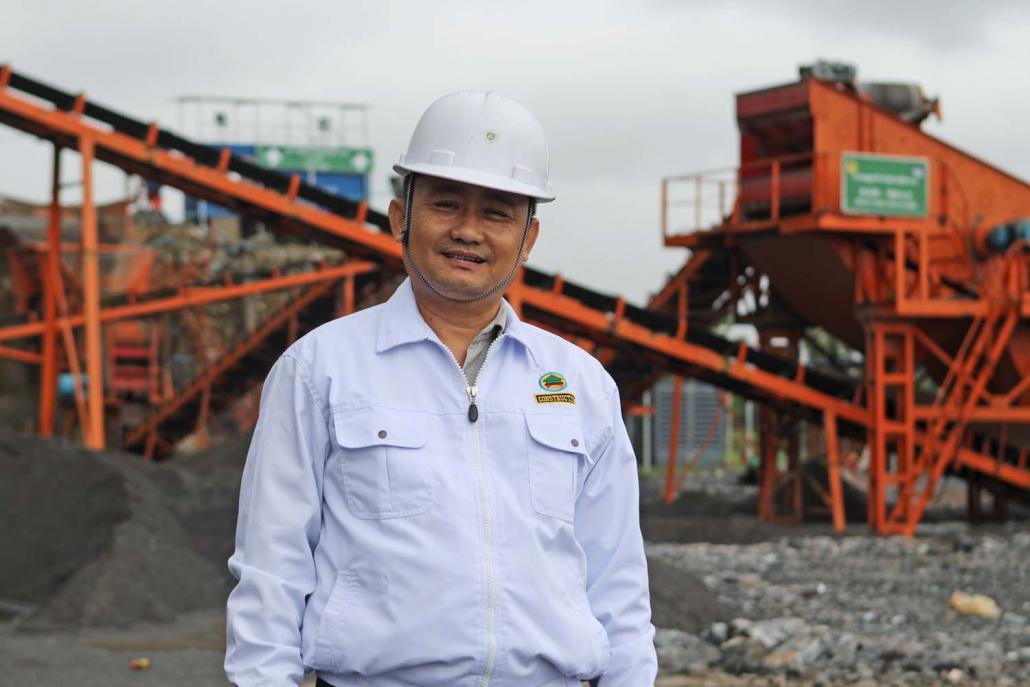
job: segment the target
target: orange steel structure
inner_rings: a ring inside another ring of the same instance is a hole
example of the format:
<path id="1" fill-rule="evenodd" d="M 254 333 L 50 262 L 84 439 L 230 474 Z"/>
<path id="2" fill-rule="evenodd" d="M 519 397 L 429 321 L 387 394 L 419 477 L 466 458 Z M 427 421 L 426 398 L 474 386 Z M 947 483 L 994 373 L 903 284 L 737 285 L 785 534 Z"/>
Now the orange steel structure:
<path id="1" fill-rule="evenodd" d="M 837 528 L 844 527 L 837 438 L 867 438 L 874 453 L 870 473 L 870 525 L 878 532 L 912 532 L 936 481 L 948 469 L 981 475 L 983 487 L 1030 488 L 1025 452 L 1012 453 L 1013 438 L 980 427 L 1027 422 L 1027 384 L 1011 383 L 1030 361 L 1020 354 L 1026 311 L 1026 261 L 1020 250 L 992 259 L 1004 272 L 985 281 L 992 290 L 970 297 L 969 265 L 961 262 L 960 242 L 939 236 L 978 230 L 982 223 L 1028 214 L 1014 199 L 988 216 L 963 198 L 976 197 L 965 177 L 992 174 L 1025 199 L 1027 186 L 904 125 L 857 97 L 812 79 L 791 87 L 794 106 L 810 109 L 812 122 L 834 119 L 828 127 L 812 125 L 817 146 L 788 155 L 742 144 L 742 165 L 734 183 L 719 186 L 727 211 L 712 230 L 687 234 L 664 229 L 667 245 L 692 247 L 692 256 L 645 309 L 526 267 L 506 295 L 526 319 L 564 335 L 597 355 L 614 374 L 628 407 L 660 374 L 697 377 L 764 405 L 762 515 L 774 518 L 792 479 L 776 468 L 774 428 L 786 428 L 788 446 L 799 418 L 825 428 L 830 477 L 827 498 Z M 203 435 L 206 419 L 219 408 L 218 389 L 238 395 L 261 380 L 277 350 L 318 321 L 355 308 L 355 281 L 402 273 L 400 245 L 388 234 L 386 216 L 217 149 L 197 145 L 151 123 L 143 123 L 4 68 L 0 68 L 0 122 L 53 142 L 55 151 L 51 224 L 46 247 L 39 249 L 42 300 L 36 316 L 0 327 L 0 355 L 40 367 L 39 433 L 52 434 L 59 347 L 76 383 L 76 407 L 86 445 L 104 447 L 102 330 L 117 323 L 270 290 L 305 288 L 303 292 L 198 375 L 188 388 L 161 402 L 125 440 L 125 445 L 158 456 L 191 431 Z M 184 286 L 175 293 L 142 293 L 108 304 L 100 290 L 90 169 L 96 159 L 266 222 L 272 231 L 342 248 L 348 261 L 297 275 L 272 274 L 252 282 Z M 835 149 L 896 150 L 901 137 L 933 148 L 935 179 L 948 179 L 946 201 L 934 195 L 934 222 L 847 217 L 834 210 Z M 70 306 L 59 260 L 60 150 L 78 150 L 83 171 L 81 296 Z M 866 382 L 805 367 L 793 356 L 803 323 L 818 324 L 858 349 L 869 338 Z M 767 350 L 724 340 L 709 328 L 747 294 L 761 294 L 765 278 L 775 286 L 774 305 L 788 304 L 792 320 L 768 322 Z M 813 299 L 783 297 L 805 287 L 790 269 L 800 251 L 819 251 L 811 267 L 832 284 Z M 913 379 L 923 364 L 940 380 L 940 400 L 923 404 Z M 690 177 L 687 182 L 701 190 L 705 177 Z M 785 500 L 796 515 L 800 497 Z M 811 205 L 798 212 L 806 188 Z M 951 339 L 969 332 L 967 345 Z M 836 139 L 847 129 L 854 139 Z"/>
<path id="2" fill-rule="evenodd" d="M 865 356 L 864 382 L 855 401 L 864 407 L 868 449 L 869 526 L 878 533 L 913 533 L 945 472 L 956 472 L 971 479 L 970 499 L 978 499 L 983 484 L 1000 494 L 1023 492 L 1030 486 L 1027 458 L 1030 434 L 1030 290 L 1026 240 L 993 248 L 988 236 L 995 227 L 1030 216 L 1030 185 L 933 137 L 866 96 L 854 84 L 810 79 L 737 96 L 737 118 L 741 133 L 740 164 L 736 169 L 668 178 L 662 182 L 662 234 L 666 245 L 692 249 L 686 265 L 658 297 L 712 318 L 720 305 L 705 297 L 693 298 L 695 288 L 724 294 L 762 280 L 781 322 L 758 321 L 765 335 L 776 326 L 781 339 L 794 342 L 807 328 L 820 327 Z M 843 197 L 846 153 L 916 157 L 927 164 L 927 207 L 924 216 L 852 214 Z M 765 411 L 761 454 L 762 516 L 775 519 L 777 493 L 795 491 L 785 500 L 796 515 L 799 476 L 778 466 L 774 413 Z M 837 488 L 836 425 L 828 408 L 826 430 L 831 487 Z M 717 284 L 705 284 L 704 266 L 713 261 L 734 266 L 736 274 L 707 274 Z"/>

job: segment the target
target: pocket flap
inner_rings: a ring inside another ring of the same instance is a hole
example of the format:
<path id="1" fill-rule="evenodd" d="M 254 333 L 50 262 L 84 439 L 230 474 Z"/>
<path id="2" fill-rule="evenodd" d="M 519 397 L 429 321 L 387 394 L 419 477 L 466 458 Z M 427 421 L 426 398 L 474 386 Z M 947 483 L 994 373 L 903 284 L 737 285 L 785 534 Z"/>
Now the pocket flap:
<path id="1" fill-rule="evenodd" d="M 581 424 L 578 417 L 574 415 L 526 414 L 526 420 L 530 435 L 536 441 L 551 448 L 577 454 L 584 456 L 589 463 L 593 463 L 593 458 L 587 453 Z"/>
<path id="2" fill-rule="evenodd" d="M 421 414 L 382 408 L 363 408 L 361 409 L 334 412 L 333 417 L 336 439 L 339 444 L 346 448 L 359 448 L 379 445 L 412 448 L 419 448 L 426 444 L 426 431 Z"/>

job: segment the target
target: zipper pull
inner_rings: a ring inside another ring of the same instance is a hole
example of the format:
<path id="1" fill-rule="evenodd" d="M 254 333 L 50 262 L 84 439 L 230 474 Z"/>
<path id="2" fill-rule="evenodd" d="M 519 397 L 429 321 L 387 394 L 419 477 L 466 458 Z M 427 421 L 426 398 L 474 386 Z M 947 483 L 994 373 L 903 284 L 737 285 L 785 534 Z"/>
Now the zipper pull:
<path id="1" fill-rule="evenodd" d="M 478 409 L 476 405 L 477 386 L 469 386 L 467 389 L 467 393 L 469 397 L 470 403 L 468 411 L 468 418 L 471 423 L 475 423 L 478 418 Z"/>

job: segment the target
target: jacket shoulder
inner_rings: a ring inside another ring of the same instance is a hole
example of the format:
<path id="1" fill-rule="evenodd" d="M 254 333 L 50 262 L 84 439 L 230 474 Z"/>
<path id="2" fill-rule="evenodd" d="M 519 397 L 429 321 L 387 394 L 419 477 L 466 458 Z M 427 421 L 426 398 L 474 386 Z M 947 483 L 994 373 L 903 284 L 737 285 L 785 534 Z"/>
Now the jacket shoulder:
<path id="1" fill-rule="evenodd" d="M 294 358 L 309 368 L 313 368 L 321 356 L 333 351 L 339 351 L 342 345 L 348 345 L 351 350 L 360 350 L 362 346 L 374 348 L 380 319 L 384 304 L 379 304 L 348 315 L 335 318 L 318 326 L 299 338 L 284 351 L 282 355 Z"/>

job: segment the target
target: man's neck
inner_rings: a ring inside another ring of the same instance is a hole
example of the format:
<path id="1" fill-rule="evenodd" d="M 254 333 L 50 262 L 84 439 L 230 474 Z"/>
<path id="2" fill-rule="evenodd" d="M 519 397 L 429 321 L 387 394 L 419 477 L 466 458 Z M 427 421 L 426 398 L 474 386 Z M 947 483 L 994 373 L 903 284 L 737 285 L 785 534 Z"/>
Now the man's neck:
<path id="1" fill-rule="evenodd" d="M 414 291 L 416 304 L 422 317 L 442 342 L 452 353 L 460 365 L 464 365 L 467 352 L 472 341 L 497 314 L 502 298 L 501 294 L 479 301 L 464 303 L 441 299 L 416 287 Z"/>

